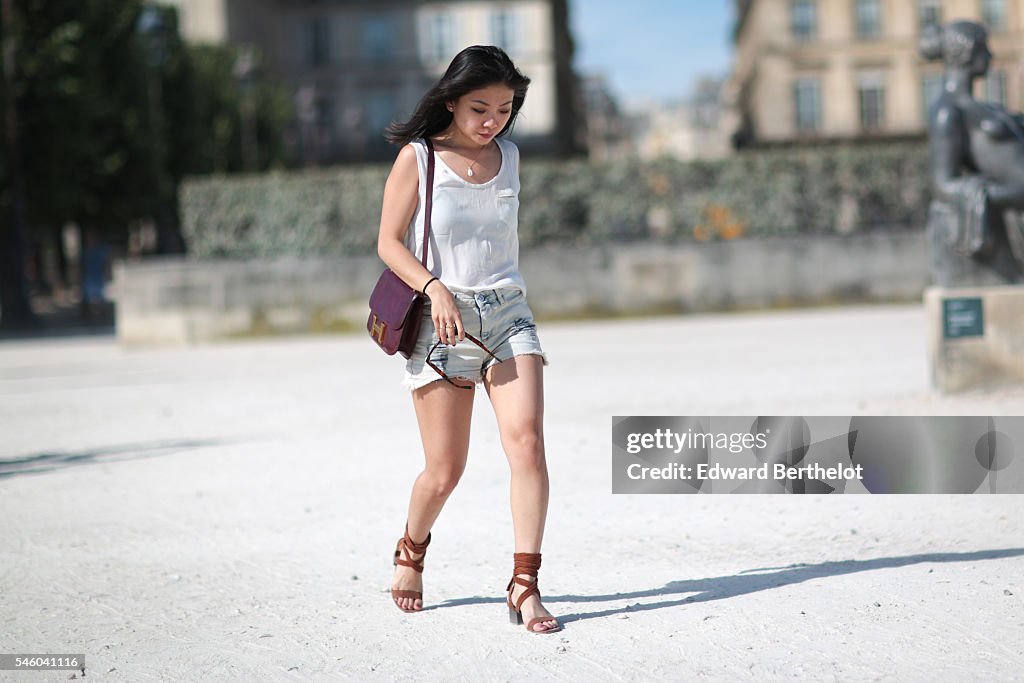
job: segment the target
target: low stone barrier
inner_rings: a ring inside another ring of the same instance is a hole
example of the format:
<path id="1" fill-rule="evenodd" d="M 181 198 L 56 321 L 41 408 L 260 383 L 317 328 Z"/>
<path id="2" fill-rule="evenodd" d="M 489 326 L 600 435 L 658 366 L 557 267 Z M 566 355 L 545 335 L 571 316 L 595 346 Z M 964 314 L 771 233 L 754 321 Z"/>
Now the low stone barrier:
<path id="1" fill-rule="evenodd" d="M 846 236 L 812 236 L 679 244 L 653 243 L 610 244 L 592 247 L 558 247 L 523 250 L 520 261 L 533 311 L 540 318 L 730 310 L 835 303 L 919 300 L 930 280 L 924 232 L 878 232 Z M 118 338 L 126 345 L 187 344 L 251 335 L 361 329 L 365 326 L 368 296 L 383 266 L 375 256 L 342 258 L 239 262 L 169 259 L 117 264 L 114 272 Z"/>

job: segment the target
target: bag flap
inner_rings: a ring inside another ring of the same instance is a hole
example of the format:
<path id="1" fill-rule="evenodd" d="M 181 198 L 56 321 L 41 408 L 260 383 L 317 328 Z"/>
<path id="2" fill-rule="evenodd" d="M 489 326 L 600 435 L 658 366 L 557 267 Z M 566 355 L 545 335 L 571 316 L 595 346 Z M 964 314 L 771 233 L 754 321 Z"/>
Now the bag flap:
<path id="1" fill-rule="evenodd" d="M 382 273 L 371 295 L 369 302 L 370 310 L 391 329 L 401 329 L 405 322 L 408 312 L 418 299 L 420 295 L 403 282 L 403 281 L 389 269 Z"/>

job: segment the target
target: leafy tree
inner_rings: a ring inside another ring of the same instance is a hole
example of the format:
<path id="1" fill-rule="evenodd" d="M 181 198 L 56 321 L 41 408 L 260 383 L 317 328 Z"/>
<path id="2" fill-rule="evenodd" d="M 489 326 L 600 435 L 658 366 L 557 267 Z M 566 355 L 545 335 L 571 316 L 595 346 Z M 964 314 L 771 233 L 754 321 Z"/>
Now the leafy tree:
<path id="1" fill-rule="evenodd" d="M 11 49 L 7 50 L 4 119 L 8 132 L 3 149 L 4 174 L 0 196 L 0 231 L 22 237 L 4 240 L 0 246 L 6 266 L 0 274 L 0 288 L 5 294 L 0 324 L 23 323 L 28 306 L 22 269 L 29 240 L 53 239 L 61 224 L 72 219 L 80 224 L 110 229 L 145 211 L 150 150 L 142 117 L 144 75 L 139 68 L 139 48 L 135 27 L 141 0 L 5 0 L 3 35 Z"/>
<path id="2" fill-rule="evenodd" d="M 234 46 L 214 45 L 189 45 L 187 49 L 187 69 L 167 86 L 175 92 L 188 93 L 188 98 L 171 98 L 175 101 L 188 102 L 188 111 L 178 113 L 181 124 L 177 129 L 186 144 L 175 146 L 179 154 L 170 160 L 170 168 L 178 181 L 185 175 L 246 171 L 261 171 L 286 165 L 287 157 L 283 134 L 292 116 L 292 104 L 285 87 L 267 80 L 257 60 L 247 83 L 240 83 L 235 73 L 244 51 Z M 255 147 L 254 168 L 246 168 L 244 130 L 246 116 L 251 116 L 254 138 L 248 142 Z"/>
<path id="3" fill-rule="evenodd" d="M 28 239 L 53 240 L 61 225 L 69 221 L 98 229 L 107 240 L 123 241 L 130 221 L 151 216 L 159 226 L 161 251 L 180 251 L 182 244 L 177 232 L 177 190 L 184 175 L 244 170 L 243 129 L 247 122 L 254 133 L 246 142 L 259 150 L 252 171 L 284 164 L 283 132 L 291 116 L 290 101 L 283 87 L 268 82 L 256 69 L 244 83 L 234 76 L 240 57 L 238 48 L 227 46 L 189 46 L 178 36 L 176 11 L 169 7 L 154 8 L 163 31 L 155 35 L 142 30 L 143 0 L 0 0 L 4 9 L 0 29 L 6 47 L 3 60 L 5 78 L 0 79 L 0 117 L 5 133 L 0 150 L 0 325 L 22 322 L 30 316 L 23 272 Z"/>

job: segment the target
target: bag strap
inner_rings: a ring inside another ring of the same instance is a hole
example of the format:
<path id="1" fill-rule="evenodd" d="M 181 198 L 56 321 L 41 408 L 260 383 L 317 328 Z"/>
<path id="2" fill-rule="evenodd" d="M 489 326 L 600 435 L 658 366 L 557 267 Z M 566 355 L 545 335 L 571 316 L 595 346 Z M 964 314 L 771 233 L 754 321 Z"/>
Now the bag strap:
<path id="1" fill-rule="evenodd" d="M 432 200 L 432 195 L 435 165 L 435 157 L 433 144 L 429 137 L 424 137 L 424 139 L 428 154 L 427 165 L 427 173 L 425 197 L 425 210 L 423 240 L 421 262 L 425 268 L 427 265 L 427 260 L 429 240 L 431 228 Z"/>

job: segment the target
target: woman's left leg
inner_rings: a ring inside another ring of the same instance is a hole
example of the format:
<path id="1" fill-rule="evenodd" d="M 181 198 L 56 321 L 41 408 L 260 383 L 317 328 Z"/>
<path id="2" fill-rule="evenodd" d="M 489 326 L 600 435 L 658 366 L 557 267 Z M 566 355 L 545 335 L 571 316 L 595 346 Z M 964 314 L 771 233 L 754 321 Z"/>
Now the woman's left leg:
<path id="1" fill-rule="evenodd" d="M 511 470 L 511 506 L 515 537 L 515 553 L 540 553 L 548 505 L 549 483 L 545 455 L 543 429 L 543 361 L 539 355 L 521 355 L 492 366 L 484 377 L 484 384 L 496 415 L 501 439 Z M 538 596 L 533 595 L 522 603 L 522 616 L 526 623 L 535 618 L 551 618 L 534 625 L 534 631 L 549 630 L 558 626 L 557 622 L 543 606 Z M 512 597 L 514 601 L 528 588 L 515 583 Z M 535 581 L 534 577 L 519 575 L 524 581 Z"/>

